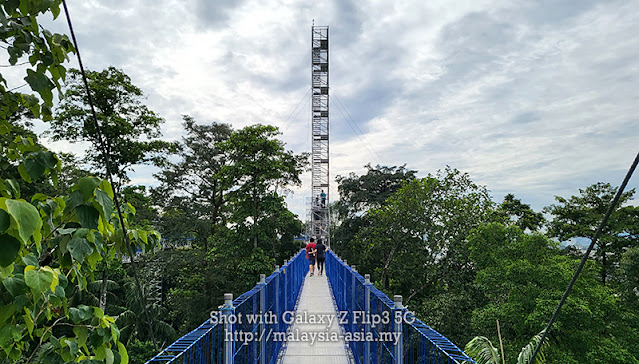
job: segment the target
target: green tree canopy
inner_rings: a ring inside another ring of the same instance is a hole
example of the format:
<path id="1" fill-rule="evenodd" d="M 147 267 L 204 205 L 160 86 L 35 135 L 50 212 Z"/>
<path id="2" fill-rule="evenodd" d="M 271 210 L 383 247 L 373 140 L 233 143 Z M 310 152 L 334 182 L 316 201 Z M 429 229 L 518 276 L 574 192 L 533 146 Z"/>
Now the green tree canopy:
<path id="1" fill-rule="evenodd" d="M 507 358 L 514 358 L 533 336 L 545 327 L 559 301 L 579 262 L 571 257 L 560 253 L 559 244 L 538 233 L 524 234 L 517 226 L 505 226 L 496 222 L 476 228 L 470 235 L 470 256 L 477 270 L 475 282 L 486 299 L 486 303 L 474 310 L 472 320 L 473 328 L 478 332 L 489 335 L 496 340 L 495 320 L 499 320 Z M 582 272 L 547 338 L 550 342 L 547 354 L 548 362 L 575 363 L 593 362 L 592 358 L 598 357 L 603 362 L 637 362 L 632 344 L 638 335 L 632 328 L 633 316 L 627 313 L 609 287 L 598 284 L 595 263 L 589 262 Z M 620 360 L 610 360 L 613 356 Z"/>
<path id="2" fill-rule="evenodd" d="M 170 143 L 158 139 L 161 135 L 160 126 L 165 121 L 142 103 L 143 93 L 124 72 L 112 66 L 100 72 L 94 71 L 86 72 L 95 109 L 107 150 L 102 148 L 89 104 L 87 95 L 80 71 L 73 69 L 69 71 L 55 119 L 50 122 L 53 140 L 67 140 L 73 143 L 88 142 L 93 146 L 87 150 L 86 159 L 96 170 L 105 171 L 108 154 L 110 171 L 120 183 L 127 181 L 127 173 L 134 165 L 151 163 L 159 166 L 165 162 L 165 153 L 173 150 L 174 146 Z"/>
<path id="3" fill-rule="evenodd" d="M 508 194 L 504 197 L 504 201 L 498 205 L 494 213 L 494 219 L 505 224 L 513 224 L 517 226 L 522 230 L 536 231 L 540 229 L 546 221 L 542 213 L 536 212 L 527 204 L 523 203 L 512 194 Z"/>
<path id="4" fill-rule="evenodd" d="M 400 189 L 404 183 L 415 179 L 416 171 L 406 169 L 405 165 L 399 166 L 379 166 L 373 167 L 369 164 L 366 164 L 367 173 L 363 175 L 359 176 L 354 173 L 350 173 L 348 177 L 340 176 L 336 177 L 340 199 L 337 206 L 341 216 L 345 218 L 368 211 L 369 209 L 378 208 L 394 193 Z"/>
<path id="5" fill-rule="evenodd" d="M 360 248 L 353 243 L 354 237 L 361 228 L 370 224 L 366 214 L 369 210 L 381 208 L 389 197 L 400 189 L 406 182 L 414 180 L 416 171 L 406 169 L 405 165 L 399 166 L 380 166 L 372 167 L 367 163 L 367 173 L 359 176 L 351 172 L 348 177 L 340 176 L 336 177 L 340 199 L 333 204 L 330 210 L 333 216 L 331 224 L 332 248 L 345 259 L 355 262 L 360 255 Z"/>
<path id="6" fill-rule="evenodd" d="M 579 189 L 580 195 L 567 198 L 556 196 L 555 198 L 558 204 L 546 207 L 544 211 L 553 215 L 553 219 L 548 223 L 548 235 L 564 241 L 577 237 L 592 239 L 610 204 L 617 192 L 618 188 L 606 183 L 599 182 L 584 189 Z M 618 205 L 612 214 L 598 241 L 595 256 L 600 265 L 600 276 L 603 284 L 607 284 L 610 274 L 614 272 L 614 267 L 618 266 L 622 254 L 629 246 L 637 246 L 639 242 L 639 207 L 624 206 L 633 196 L 636 190 L 632 189 L 622 194 Z"/>
<path id="7" fill-rule="evenodd" d="M 162 226 L 171 227 L 163 230 L 163 236 L 176 244 L 182 243 L 187 239 L 202 246 L 207 250 L 210 237 L 215 233 L 218 226 L 224 225 L 229 213 L 223 209 L 229 200 L 228 193 L 233 185 L 232 179 L 226 178 L 221 173 L 222 167 L 228 163 L 228 155 L 220 148 L 219 144 L 228 140 L 233 130 L 229 125 L 216 123 L 208 125 L 196 124 L 195 120 L 185 114 L 183 124 L 186 134 L 178 145 L 179 150 L 177 154 L 180 160 L 169 163 L 156 176 L 161 184 L 152 191 L 165 212 L 162 217 Z"/>
<path id="8" fill-rule="evenodd" d="M 468 175 L 451 167 L 436 173 L 407 182 L 401 189 L 387 199 L 383 207 L 368 211 L 369 225 L 360 229 L 353 242 L 354 249 L 359 252 L 353 259 L 360 272 L 371 272 L 373 280 L 379 283 L 388 294 L 402 294 L 407 304 L 431 325 L 448 337 L 459 342 L 468 341 L 470 312 L 477 303 L 473 289 L 474 271 L 469 259 L 466 238 L 471 230 L 487 220 L 493 204 L 485 187 L 474 184 Z"/>

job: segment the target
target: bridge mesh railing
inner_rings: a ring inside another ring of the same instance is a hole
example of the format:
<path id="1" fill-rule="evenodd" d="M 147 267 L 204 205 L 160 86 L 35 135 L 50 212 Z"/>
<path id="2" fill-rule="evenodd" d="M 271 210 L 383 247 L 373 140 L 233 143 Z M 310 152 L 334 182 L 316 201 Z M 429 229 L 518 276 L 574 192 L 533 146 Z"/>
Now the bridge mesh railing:
<path id="1" fill-rule="evenodd" d="M 304 279 L 308 271 L 308 262 L 303 248 L 283 266 L 275 271 L 261 283 L 233 300 L 231 311 L 227 311 L 236 321 L 225 325 L 221 319 L 222 313 L 220 312 L 217 320 L 208 320 L 170 345 L 146 363 L 221 363 L 225 363 L 227 350 L 232 351 L 232 362 L 236 364 L 251 363 L 276 363 L 283 343 L 281 340 L 273 340 L 273 334 L 286 332 L 289 325 L 281 320 L 283 313 L 294 309 L 300 293 Z M 257 320 L 260 315 L 262 320 Z"/>
<path id="2" fill-rule="evenodd" d="M 365 278 L 344 262 L 330 250 L 326 257 L 326 271 L 337 308 L 344 320 L 345 337 L 356 364 L 407 363 L 448 363 L 476 363 L 472 359 L 446 338 L 404 309 L 395 309 L 395 303 L 382 292 L 370 284 L 366 284 Z M 401 336 L 397 335 L 401 330 Z"/>

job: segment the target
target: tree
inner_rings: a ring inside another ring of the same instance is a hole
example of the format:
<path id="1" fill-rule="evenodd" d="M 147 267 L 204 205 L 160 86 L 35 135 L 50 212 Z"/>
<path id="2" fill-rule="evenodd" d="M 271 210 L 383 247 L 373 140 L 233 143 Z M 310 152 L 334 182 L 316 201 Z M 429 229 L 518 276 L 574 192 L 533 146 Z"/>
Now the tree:
<path id="1" fill-rule="evenodd" d="M 80 71 L 75 69 L 70 69 L 55 119 L 50 122 L 53 140 L 67 140 L 73 143 L 88 142 L 93 146 L 87 150 L 86 161 L 92 164 L 96 170 L 106 171 L 108 154 L 108 166 L 117 183 L 116 190 L 120 189 L 122 183 L 128 181 L 127 173 L 134 165 L 151 163 L 159 166 L 166 161 L 164 154 L 174 149 L 173 143 L 157 140 L 161 136 L 160 125 L 165 121 L 142 103 L 143 93 L 139 88 L 132 84 L 131 80 L 124 72 L 113 67 L 109 67 L 101 72 L 91 71 L 86 72 L 95 110 L 106 145 L 102 147 L 89 104 L 88 98 Z"/>
<path id="2" fill-rule="evenodd" d="M 0 239 L 0 275 L 2 279 L 0 297 L 0 361 L 60 363 L 64 362 L 99 361 L 128 363 L 128 356 L 113 317 L 104 314 L 102 309 L 78 303 L 75 292 L 86 292 L 99 261 L 122 250 L 122 234 L 118 234 L 114 224 L 112 187 L 108 182 L 91 177 L 80 178 L 64 195 L 49 196 L 36 188 L 29 202 L 21 198 L 21 185 L 35 183 L 44 179 L 55 188 L 62 164 L 56 155 L 38 145 L 33 136 L 23 134 L 7 141 L 6 137 L 17 130 L 17 114 L 26 107 L 33 117 L 51 120 L 52 92 L 65 78 L 66 70 L 62 64 L 73 47 L 66 36 L 52 33 L 38 25 L 37 16 L 50 12 L 57 18 L 60 11 L 61 0 L 46 1 L 5 1 L 0 6 L 0 41 L 6 44 L 10 64 L 15 66 L 21 57 L 28 56 L 32 68 L 27 69 L 25 81 L 38 96 L 8 91 L 6 80 L 0 76 L 0 137 L 3 141 L 0 157 Z M 149 248 L 157 244 L 159 238 L 154 231 L 130 230 L 133 243 Z M 15 168 L 19 172 L 10 176 L 4 172 Z M 126 215 L 122 221 L 128 224 Z"/>
<path id="3" fill-rule="evenodd" d="M 332 248 L 345 259 L 355 262 L 358 258 L 360 249 L 353 243 L 353 239 L 359 230 L 369 224 L 366 214 L 369 210 L 380 208 L 390 196 L 400 189 L 406 182 L 414 180 L 416 171 L 406 169 L 405 165 L 399 166 L 380 166 L 372 167 L 367 163 L 367 173 L 359 176 L 351 172 L 348 177 L 336 176 L 340 198 L 329 210 L 336 213 L 337 222 L 331 224 L 332 228 Z"/>
<path id="4" fill-rule="evenodd" d="M 180 160 L 166 165 L 161 172 L 155 175 L 161 183 L 153 192 L 156 201 L 162 202 L 163 213 L 161 226 L 172 227 L 168 229 L 163 229 L 163 236 L 174 244 L 190 239 L 208 251 L 208 240 L 215 234 L 218 226 L 224 226 L 229 213 L 224 209 L 229 199 L 228 191 L 234 186 L 231 179 L 224 178 L 221 172 L 222 167 L 228 163 L 228 155 L 220 148 L 219 144 L 229 139 L 233 129 L 227 124 L 214 123 L 209 125 L 198 125 L 192 117 L 184 115 L 184 124 L 186 135 L 178 145 Z"/>
<path id="5" fill-rule="evenodd" d="M 224 186 L 233 186 L 227 191 L 228 203 L 228 217 L 225 225 L 218 226 L 212 241 L 209 256 L 214 278 L 213 285 L 227 291 L 242 292 L 251 287 L 258 274 L 271 271 L 277 261 L 281 264 L 283 260 L 297 250 L 292 242 L 293 236 L 299 232 L 300 224 L 295 217 L 286 207 L 283 199 L 278 190 L 292 184 L 301 184 L 299 176 L 306 166 L 307 154 L 296 155 L 284 149 L 284 144 L 275 137 L 279 134 L 277 128 L 271 126 L 255 125 L 233 132 L 226 141 L 219 143 L 218 147 L 226 156 L 226 162 L 219 171 Z"/>
<path id="6" fill-rule="evenodd" d="M 297 155 L 285 150 L 283 142 L 275 138 L 279 133 L 278 128 L 272 126 L 256 125 L 246 127 L 231 134 L 227 140 L 219 144 L 220 151 L 226 153 L 228 163 L 222 166 L 220 173 L 225 183 L 234 187 L 227 195 L 233 206 L 228 222 L 235 224 L 234 231 L 251 239 L 253 249 L 260 247 L 266 249 L 272 242 L 273 235 L 272 212 L 277 212 L 281 215 L 285 209 L 283 197 L 279 195 L 278 188 L 283 188 L 291 184 L 300 185 L 301 181 L 299 177 L 306 165 L 308 156 L 305 154 Z"/>
<path id="7" fill-rule="evenodd" d="M 584 189 L 579 190 L 581 196 L 573 196 L 567 199 L 559 196 L 555 196 L 556 201 L 560 204 L 547 206 L 544 211 L 553 215 L 553 219 L 548 225 L 548 235 L 564 241 L 569 239 L 578 237 L 592 239 L 600 223 L 616 193 L 618 188 L 606 183 L 599 182 Z M 631 200 L 636 190 L 632 189 L 622 194 L 617 207 L 612 214 L 598 241 L 595 256 L 600 265 L 600 276 L 603 284 L 607 284 L 610 273 L 614 272 L 614 267 L 618 266 L 622 254 L 628 247 L 639 244 L 639 207 L 624 206 L 624 204 Z"/>
<path id="8" fill-rule="evenodd" d="M 405 165 L 399 166 L 379 166 L 373 167 L 369 164 L 366 164 L 367 173 L 359 177 L 354 173 L 350 173 L 348 177 L 338 176 L 336 177 L 339 187 L 340 199 L 338 202 L 338 210 L 344 218 L 351 217 L 357 214 L 364 213 L 371 209 L 378 208 L 383 205 L 388 198 L 402 187 L 405 182 L 414 180 L 417 171 L 405 169 Z"/>
<path id="9" fill-rule="evenodd" d="M 0 134 L 4 134 L 11 129 L 11 119 L 23 108 L 29 109 L 34 117 L 41 117 L 46 120 L 51 119 L 51 109 L 53 105 L 53 95 L 52 91 L 56 86 L 60 90 L 60 82 L 65 80 L 66 70 L 63 64 L 68 58 L 67 54 L 76 51 L 67 36 L 41 29 L 38 20 L 38 16 L 49 12 L 53 14 L 54 19 L 59 16 L 61 0 L 55 0 L 43 3 L 34 3 L 14 1 L 3 2 L 0 8 L 0 42 L 6 44 L 9 65 L 15 65 L 24 57 L 28 57 L 28 61 L 32 68 L 26 71 L 27 75 L 24 79 L 30 87 L 38 95 L 7 91 L 7 82 L 0 73 Z"/>
<path id="10" fill-rule="evenodd" d="M 499 353 L 498 349 L 494 347 L 492 343 L 488 338 L 481 336 L 477 336 L 467 343 L 464 349 L 465 353 L 475 360 L 476 360 L 477 364 L 502 364 L 504 361 Z M 530 360 L 535 349 L 541 340 L 543 331 L 534 336 L 527 345 L 522 348 L 517 358 L 517 364 L 531 364 Z M 545 349 L 549 346 L 548 341 L 545 341 L 541 349 L 535 359 L 534 364 L 542 364 L 546 362 L 545 357 Z"/>
<path id="11" fill-rule="evenodd" d="M 500 322 L 506 357 L 513 357 L 546 325 L 574 272 L 579 260 L 560 253 L 559 244 L 538 233 L 526 234 L 515 226 L 506 226 L 497 222 L 479 226 L 469 235 L 470 257 L 476 269 L 475 283 L 484 297 L 484 303 L 472 312 L 472 327 L 478 332 L 496 334 L 494 324 L 496 319 Z M 548 362 L 575 363 L 592 362 L 592 357 L 598 357 L 603 362 L 636 362 L 636 349 L 631 344 L 637 340 L 637 333 L 633 315 L 625 311 L 618 298 L 609 288 L 598 283 L 594 262 L 589 262 L 582 272 L 547 338 L 552 343 L 546 351 Z M 610 359 L 614 357 L 624 359 L 620 361 Z"/>
<path id="12" fill-rule="evenodd" d="M 152 229 L 159 228 L 160 224 L 159 212 L 157 210 L 152 200 L 152 196 L 147 191 L 146 186 L 138 185 L 131 185 L 123 188 L 122 191 L 123 200 L 135 208 L 135 213 L 131 222 L 132 226 L 143 229 Z"/>
<path id="13" fill-rule="evenodd" d="M 630 308 L 635 310 L 639 309 L 639 247 L 634 247 L 627 250 L 622 256 L 620 264 L 621 294 L 624 300 Z"/>
<path id="14" fill-rule="evenodd" d="M 534 212 L 530 206 L 530 205 L 523 203 L 512 194 L 508 194 L 504 197 L 504 201 L 499 205 L 497 207 L 494 213 L 494 220 L 507 224 L 514 224 L 519 227 L 522 231 L 538 231 L 546 221 L 542 213 Z"/>
<path id="15" fill-rule="evenodd" d="M 368 212 L 370 225 L 361 229 L 354 239 L 355 248 L 360 252 L 355 262 L 361 272 L 371 272 L 374 278 L 388 294 L 403 294 L 406 303 L 422 317 L 426 317 L 428 322 L 453 340 L 467 341 L 469 318 L 477 296 L 473 290 L 474 271 L 469 259 L 466 238 L 471 230 L 487 220 L 492 203 L 485 187 L 474 184 L 469 176 L 449 167 L 435 174 L 408 182 L 379 208 Z"/>

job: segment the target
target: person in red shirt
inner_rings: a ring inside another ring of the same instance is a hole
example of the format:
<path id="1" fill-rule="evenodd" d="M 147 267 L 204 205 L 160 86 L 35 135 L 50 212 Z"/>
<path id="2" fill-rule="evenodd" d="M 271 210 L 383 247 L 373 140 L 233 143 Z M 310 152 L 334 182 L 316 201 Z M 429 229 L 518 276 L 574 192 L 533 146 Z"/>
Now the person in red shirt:
<path id="1" fill-rule="evenodd" d="M 310 238 L 310 242 L 306 245 L 306 256 L 309 261 L 309 266 L 310 276 L 314 276 L 314 272 L 316 257 L 316 246 L 314 238 Z"/>

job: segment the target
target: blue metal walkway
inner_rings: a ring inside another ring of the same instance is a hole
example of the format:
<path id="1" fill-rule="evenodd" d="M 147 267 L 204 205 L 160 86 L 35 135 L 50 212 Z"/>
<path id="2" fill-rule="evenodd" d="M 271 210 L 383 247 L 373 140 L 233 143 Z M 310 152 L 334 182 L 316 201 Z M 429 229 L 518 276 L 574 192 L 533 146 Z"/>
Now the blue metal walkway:
<path id="1" fill-rule="evenodd" d="M 268 277 L 262 276 L 260 283 L 234 300 L 229 295 L 218 314 L 169 346 L 147 363 L 217 363 L 221 364 L 334 363 L 378 364 L 431 363 L 476 363 L 456 346 L 443 336 L 420 321 L 401 305 L 401 297 L 396 295 L 394 301 L 372 285 L 367 278 L 362 276 L 329 251 L 326 260 L 326 277 L 308 277 L 308 263 L 303 249 Z"/>

